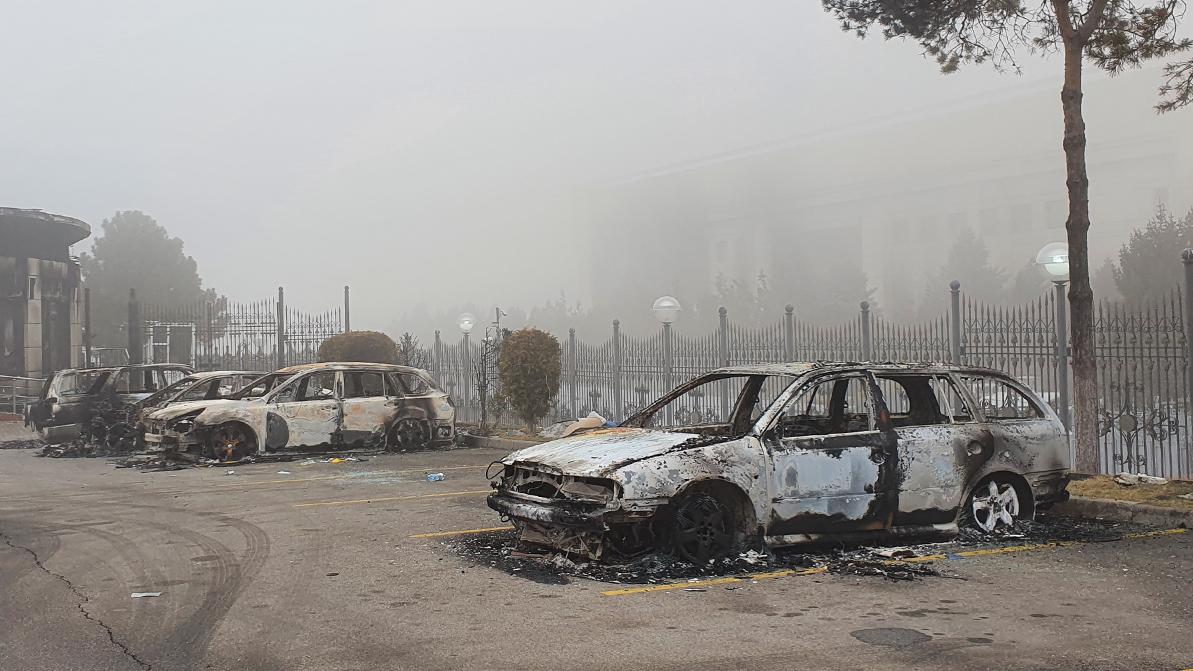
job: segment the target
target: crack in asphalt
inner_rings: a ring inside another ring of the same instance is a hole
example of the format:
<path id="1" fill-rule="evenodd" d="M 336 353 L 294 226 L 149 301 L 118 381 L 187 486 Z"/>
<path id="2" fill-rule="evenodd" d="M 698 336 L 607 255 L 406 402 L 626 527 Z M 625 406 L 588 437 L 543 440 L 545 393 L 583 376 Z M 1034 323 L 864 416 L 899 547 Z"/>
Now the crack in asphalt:
<path id="1" fill-rule="evenodd" d="M 45 566 L 35 551 L 28 547 L 14 543 L 8 535 L 0 531 L 0 538 L 10 547 L 16 550 L 22 550 L 30 555 L 36 567 L 45 573 L 59 580 L 66 585 L 69 591 L 79 599 L 75 605 L 84 618 L 100 626 L 106 633 L 111 643 L 125 655 L 147 671 L 152 671 L 152 666 L 140 658 L 129 649 L 127 645 L 117 639 L 111 627 L 98 618 L 92 615 L 83 605 L 90 600 L 69 579 Z"/>

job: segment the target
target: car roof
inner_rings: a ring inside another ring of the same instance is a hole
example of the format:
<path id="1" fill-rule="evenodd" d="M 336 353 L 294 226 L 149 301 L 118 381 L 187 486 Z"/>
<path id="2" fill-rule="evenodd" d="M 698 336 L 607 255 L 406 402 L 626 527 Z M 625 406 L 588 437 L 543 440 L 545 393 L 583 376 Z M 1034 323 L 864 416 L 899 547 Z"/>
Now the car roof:
<path id="1" fill-rule="evenodd" d="M 293 374 L 315 370 L 381 370 L 397 372 L 422 373 L 421 369 L 393 364 L 362 362 L 325 362 L 321 363 L 300 364 L 279 369 L 273 372 L 280 373 L 289 373 Z"/>
<path id="2" fill-rule="evenodd" d="M 203 371 L 192 373 L 185 377 L 199 381 L 219 377 L 240 375 L 260 377 L 267 373 L 257 371 L 235 370 L 221 370 L 219 371 Z"/>
<path id="3" fill-rule="evenodd" d="M 960 365 L 938 362 L 866 362 L 817 361 L 811 362 L 772 363 L 724 367 L 711 371 L 712 374 L 763 375 L 779 375 L 796 377 L 811 373 L 863 370 L 879 373 L 886 372 L 943 373 L 950 372 L 1005 376 L 1005 373 L 984 367 Z"/>

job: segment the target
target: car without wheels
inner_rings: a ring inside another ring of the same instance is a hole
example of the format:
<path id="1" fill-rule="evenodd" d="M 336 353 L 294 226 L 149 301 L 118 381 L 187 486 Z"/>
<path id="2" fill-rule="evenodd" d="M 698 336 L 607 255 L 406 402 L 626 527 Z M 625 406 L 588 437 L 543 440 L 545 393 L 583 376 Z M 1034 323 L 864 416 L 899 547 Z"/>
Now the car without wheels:
<path id="1" fill-rule="evenodd" d="M 1055 412 L 1027 387 L 1002 373 L 987 369 L 945 365 L 826 363 L 796 363 L 720 369 L 684 384 L 614 428 L 577 435 L 517 451 L 502 459 L 487 504 L 513 523 L 522 542 L 597 559 L 614 559 L 651 551 L 667 551 L 699 565 L 751 546 L 777 547 L 825 540 L 859 542 L 885 535 L 950 536 L 964 523 L 989 531 L 1032 517 L 1037 509 L 1067 498 L 1069 454 L 1066 432 Z"/>
<path id="2" fill-rule="evenodd" d="M 251 383 L 228 399 L 175 404 L 150 414 L 146 421 L 145 443 L 163 448 L 195 451 L 212 458 L 234 461 L 259 451 L 274 452 L 312 447 L 377 446 L 396 451 L 421 449 L 455 440 L 455 408 L 447 394 L 440 390 L 425 370 L 386 364 L 339 362 L 295 366 L 282 369 Z"/>

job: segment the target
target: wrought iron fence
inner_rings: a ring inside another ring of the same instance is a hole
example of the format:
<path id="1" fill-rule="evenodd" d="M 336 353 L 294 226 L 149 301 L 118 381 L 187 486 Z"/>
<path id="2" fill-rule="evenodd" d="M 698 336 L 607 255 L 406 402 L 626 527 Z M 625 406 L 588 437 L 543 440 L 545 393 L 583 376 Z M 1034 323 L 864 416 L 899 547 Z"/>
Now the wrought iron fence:
<path id="1" fill-rule="evenodd" d="M 13 376 L 0 376 L 0 413 L 23 414 L 26 407 L 37 400 L 45 380 L 38 378 L 33 378 Z"/>
<path id="2" fill-rule="evenodd" d="M 656 334 L 640 337 L 624 335 L 615 320 L 608 340 L 597 343 L 580 342 L 573 331 L 560 339 L 562 380 L 549 421 L 575 418 L 593 411 L 618 422 L 679 384 L 710 369 L 741 364 L 816 360 L 941 362 L 951 361 L 1003 370 L 1030 385 L 1067 420 L 1071 415 L 1068 339 L 1056 335 L 1067 331 L 1064 290 L 1053 291 L 1021 306 L 996 306 L 967 297 L 954 283 L 948 309 L 938 317 L 916 324 L 898 324 L 874 315 L 864 301 L 856 318 L 838 326 L 822 326 L 798 318 L 789 307 L 777 322 L 753 328 L 737 324 L 722 307 L 715 329 L 703 335 L 678 334 L 667 324 Z M 1102 472 L 1127 471 L 1182 478 L 1193 477 L 1190 436 L 1193 431 L 1193 386 L 1190 381 L 1190 344 L 1185 332 L 1189 309 L 1179 288 L 1163 300 L 1146 306 L 1130 306 L 1102 301 L 1096 306 L 1095 333 L 1099 391 L 1099 445 Z M 430 358 L 435 374 L 459 403 L 462 421 L 477 421 L 480 404 L 472 370 L 480 349 L 465 336 L 459 344 L 445 343 L 437 331 Z M 728 404 L 728 388 L 717 393 L 722 398 L 694 398 L 695 407 L 676 410 L 702 416 Z M 504 419 L 511 427 L 517 422 L 508 415 Z"/>
<path id="3" fill-rule="evenodd" d="M 183 363 L 204 370 L 232 369 L 269 371 L 281 366 L 316 362 L 318 349 L 323 340 L 347 330 L 340 308 L 310 314 L 286 305 L 280 290 L 277 298 L 240 303 L 223 299 L 190 304 L 166 306 L 130 303 L 130 322 L 142 325 L 130 330 L 141 340 L 129 343 L 130 357 L 146 363 L 162 362 Z"/>

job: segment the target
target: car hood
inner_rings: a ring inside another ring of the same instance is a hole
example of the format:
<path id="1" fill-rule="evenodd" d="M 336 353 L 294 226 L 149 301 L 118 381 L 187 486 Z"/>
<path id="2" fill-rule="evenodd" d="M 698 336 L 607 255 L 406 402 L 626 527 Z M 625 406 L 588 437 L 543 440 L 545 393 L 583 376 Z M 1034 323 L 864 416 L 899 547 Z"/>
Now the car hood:
<path id="1" fill-rule="evenodd" d="M 178 403 L 172 404 L 151 413 L 148 418 L 152 420 L 170 420 L 197 410 L 203 410 L 214 407 L 243 404 L 249 401 L 225 399 L 213 399 Z"/>
<path id="2" fill-rule="evenodd" d="M 605 477 L 618 468 L 643 459 L 667 453 L 680 444 L 698 435 L 689 433 L 675 433 L 648 429 L 614 428 L 585 433 L 552 441 L 517 451 L 502 459 L 502 463 L 509 465 L 516 463 L 534 464 L 543 467 L 547 470 L 580 477 Z"/>

